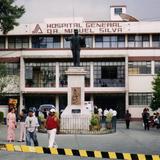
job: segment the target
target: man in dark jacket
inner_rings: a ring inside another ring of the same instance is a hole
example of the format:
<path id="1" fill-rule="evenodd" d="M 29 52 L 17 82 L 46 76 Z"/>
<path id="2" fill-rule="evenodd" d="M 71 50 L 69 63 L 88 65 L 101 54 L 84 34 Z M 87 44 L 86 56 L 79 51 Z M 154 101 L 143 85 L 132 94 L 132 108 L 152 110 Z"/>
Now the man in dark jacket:
<path id="1" fill-rule="evenodd" d="M 131 128 L 130 127 L 131 115 L 131 113 L 130 115 L 129 110 L 126 110 L 125 116 L 126 128 L 127 129 Z"/>
<path id="2" fill-rule="evenodd" d="M 149 118 L 150 116 L 149 111 L 146 107 L 143 111 L 142 115 L 144 126 L 145 131 L 146 129 L 149 130 L 149 126 L 150 128 L 149 123 Z"/>

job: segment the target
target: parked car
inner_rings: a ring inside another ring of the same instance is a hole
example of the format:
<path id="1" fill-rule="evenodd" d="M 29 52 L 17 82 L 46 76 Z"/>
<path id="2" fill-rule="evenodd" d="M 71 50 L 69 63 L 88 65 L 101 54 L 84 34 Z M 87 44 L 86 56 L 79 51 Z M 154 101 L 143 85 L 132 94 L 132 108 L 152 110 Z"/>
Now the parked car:
<path id="1" fill-rule="evenodd" d="M 56 107 L 54 105 L 50 104 L 42 104 L 44 105 L 40 105 L 39 109 L 38 118 L 40 126 L 39 125 L 38 131 L 43 133 L 47 133 L 45 132 L 47 131 L 45 127 L 46 119 L 50 110 L 53 108 L 56 109 Z"/>
<path id="2" fill-rule="evenodd" d="M 39 110 L 40 112 L 49 111 L 51 111 L 49 110 L 53 108 L 56 109 L 56 107 L 54 105 L 50 104 L 42 104 L 44 105 L 40 105 Z"/>

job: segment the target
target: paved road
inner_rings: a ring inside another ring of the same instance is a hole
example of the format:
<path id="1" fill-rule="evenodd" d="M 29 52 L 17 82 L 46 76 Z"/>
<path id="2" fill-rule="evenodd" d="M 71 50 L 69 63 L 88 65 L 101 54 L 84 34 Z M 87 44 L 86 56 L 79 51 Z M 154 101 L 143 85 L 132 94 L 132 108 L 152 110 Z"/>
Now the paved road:
<path id="1" fill-rule="evenodd" d="M 142 125 L 142 123 L 136 122 L 132 122 L 132 125 L 130 130 L 126 130 L 125 128 L 125 124 L 119 122 L 117 126 L 117 132 L 112 134 L 102 135 L 58 135 L 56 138 L 57 143 L 60 148 L 84 149 L 89 150 L 97 150 L 106 151 L 123 152 L 138 153 L 151 154 L 160 154 L 160 130 L 154 129 L 149 130 L 151 131 L 144 131 Z M 41 155 L 30 153 L 14 153 L 2 152 L 1 150 L 0 155 L 0 160 L 30 160 L 28 159 L 37 160 L 73 160 L 71 159 L 78 160 L 90 160 L 95 158 L 85 158 L 75 157 L 57 156 L 41 154 Z M 38 135 L 39 143 L 41 146 L 45 146 L 47 147 L 48 142 L 47 138 L 47 134 L 39 133 Z M 5 139 L 6 135 L 6 127 L 2 126 L 0 128 L 0 143 L 6 143 Z M 18 134 L 18 128 L 17 130 L 17 136 Z M 21 144 L 16 142 L 15 144 Z"/>

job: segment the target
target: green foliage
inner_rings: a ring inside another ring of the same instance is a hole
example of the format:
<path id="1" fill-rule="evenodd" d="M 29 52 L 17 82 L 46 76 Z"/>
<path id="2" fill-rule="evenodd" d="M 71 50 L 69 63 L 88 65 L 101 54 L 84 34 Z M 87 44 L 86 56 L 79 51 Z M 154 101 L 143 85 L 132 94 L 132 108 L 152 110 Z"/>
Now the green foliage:
<path id="1" fill-rule="evenodd" d="M 2 112 L 0 112 L 0 123 L 4 121 L 4 113 Z"/>
<path id="2" fill-rule="evenodd" d="M 100 124 L 100 119 L 98 115 L 97 114 L 93 114 L 91 118 L 90 122 L 92 126 L 96 126 Z"/>
<path id="3" fill-rule="evenodd" d="M 6 34 L 11 30 L 15 28 L 13 27 L 18 25 L 18 22 L 17 24 L 16 19 L 19 19 L 25 12 L 25 10 L 23 6 L 18 7 L 17 5 L 14 5 L 14 1 L 16 0 L 0 0 L 0 30 L 4 33 L 2 34 Z"/>
<path id="4" fill-rule="evenodd" d="M 106 114 L 106 122 L 111 122 L 112 120 L 113 114 L 109 112 Z"/>
<path id="5" fill-rule="evenodd" d="M 158 74 L 154 79 L 154 81 L 152 83 L 153 89 L 153 93 L 152 100 L 150 106 L 154 112 L 156 110 L 159 108 L 160 108 L 160 74 Z"/>
<path id="6" fill-rule="evenodd" d="M 3 77 L 5 77 L 7 73 L 6 65 L 2 63 L 0 63 L 0 78 Z"/>

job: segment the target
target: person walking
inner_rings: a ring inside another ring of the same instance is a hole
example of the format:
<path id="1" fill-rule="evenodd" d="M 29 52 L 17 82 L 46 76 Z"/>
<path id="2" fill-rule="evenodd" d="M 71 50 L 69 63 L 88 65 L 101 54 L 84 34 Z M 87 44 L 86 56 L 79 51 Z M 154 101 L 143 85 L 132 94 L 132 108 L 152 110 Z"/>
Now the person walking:
<path id="1" fill-rule="evenodd" d="M 131 115 L 131 113 L 130 115 L 129 110 L 126 110 L 125 116 L 126 128 L 127 129 L 131 128 L 130 127 Z"/>
<path id="2" fill-rule="evenodd" d="M 59 127 L 59 121 L 56 115 L 56 111 L 53 107 L 50 111 L 49 116 L 47 118 L 46 123 L 46 127 L 48 135 L 48 139 L 49 143 L 48 147 L 51 147 L 58 148 L 58 146 L 55 142 L 55 138 L 57 131 L 57 130 Z"/>
<path id="3" fill-rule="evenodd" d="M 26 145 L 31 146 L 31 138 L 34 144 L 34 146 L 38 146 L 37 134 L 36 134 L 38 126 L 39 126 L 38 120 L 36 116 L 34 116 L 33 112 L 35 112 L 31 109 L 29 109 L 29 113 L 25 121 L 26 131 Z"/>
<path id="4" fill-rule="evenodd" d="M 147 130 L 149 130 L 149 118 L 150 116 L 149 111 L 146 107 L 143 111 L 142 116 L 144 125 L 144 129 Z"/>
<path id="5" fill-rule="evenodd" d="M 27 115 L 25 108 L 24 110 L 23 108 L 19 116 L 20 124 L 20 135 L 18 143 L 19 142 L 25 142 L 26 138 L 26 131 L 25 122 Z"/>
<path id="6" fill-rule="evenodd" d="M 10 108 L 9 111 L 9 113 L 7 115 L 7 141 L 10 142 L 14 142 L 15 140 L 15 130 L 17 127 L 16 120 L 15 109 L 14 108 Z"/>

